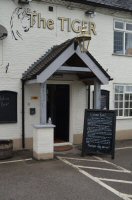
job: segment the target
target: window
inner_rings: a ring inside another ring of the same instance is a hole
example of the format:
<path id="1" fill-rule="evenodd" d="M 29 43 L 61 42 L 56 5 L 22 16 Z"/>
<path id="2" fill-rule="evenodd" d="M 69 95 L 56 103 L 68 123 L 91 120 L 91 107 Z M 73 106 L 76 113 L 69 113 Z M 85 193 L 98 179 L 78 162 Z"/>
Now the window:
<path id="1" fill-rule="evenodd" d="M 132 55 L 132 23 L 130 23 L 122 21 L 114 21 L 114 53 L 119 54 L 121 54 Z"/>
<path id="2" fill-rule="evenodd" d="M 109 94 L 110 92 L 106 90 L 101 90 L 101 110 L 109 110 Z M 93 108 L 94 106 L 94 90 L 93 92 Z"/>
<path id="3" fill-rule="evenodd" d="M 117 85 L 119 84 L 115 85 L 115 97 L 114 99 L 115 109 L 117 112 L 117 116 L 129 117 L 131 116 L 132 118 L 132 85 Z"/>

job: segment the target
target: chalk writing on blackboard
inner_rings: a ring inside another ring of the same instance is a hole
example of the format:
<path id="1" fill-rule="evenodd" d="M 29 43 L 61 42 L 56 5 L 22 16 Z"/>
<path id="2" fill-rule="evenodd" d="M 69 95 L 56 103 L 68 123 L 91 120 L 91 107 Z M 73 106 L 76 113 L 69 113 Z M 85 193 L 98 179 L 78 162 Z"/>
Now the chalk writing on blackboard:
<path id="1" fill-rule="evenodd" d="M 3 96 L 5 95 L 0 95 L 0 106 L 1 108 L 6 107 L 10 104 L 9 103 L 10 98 L 8 97 Z"/>
<path id="2" fill-rule="evenodd" d="M 84 127 L 83 140 L 82 156 L 83 155 L 86 153 L 101 153 L 112 154 L 113 157 L 115 138 L 115 127 L 116 115 L 115 111 L 97 110 L 86 110 L 85 113 Z"/>

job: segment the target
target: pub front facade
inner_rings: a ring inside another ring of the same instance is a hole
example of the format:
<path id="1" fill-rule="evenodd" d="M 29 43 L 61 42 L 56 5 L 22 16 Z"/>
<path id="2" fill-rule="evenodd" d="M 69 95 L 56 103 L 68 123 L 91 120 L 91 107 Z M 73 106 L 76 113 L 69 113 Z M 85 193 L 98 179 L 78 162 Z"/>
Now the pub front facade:
<path id="1" fill-rule="evenodd" d="M 64 144 L 78 144 L 82 142 L 82 138 L 84 119 L 84 112 L 86 108 L 91 109 L 116 110 L 117 115 L 116 134 L 116 139 L 132 139 L 132 14 L 132 7 L 131 3 L 126 4 L 124 0 L 119 3 L 111 0 L 110 2 L 91 0 L 76 1 L 46 0 L 39 1 L 17 0 L 1 0 L 0 3 L 0 139 L 12 139 L 14 149 L 28 148 L 32 148 L 32 141 L 34 125 L 54 124 L 54 143 L 57 145 Z M 88 51 L 82 52 L 77 39 L 83 28 L 90 36 L 90 41 Z"/>

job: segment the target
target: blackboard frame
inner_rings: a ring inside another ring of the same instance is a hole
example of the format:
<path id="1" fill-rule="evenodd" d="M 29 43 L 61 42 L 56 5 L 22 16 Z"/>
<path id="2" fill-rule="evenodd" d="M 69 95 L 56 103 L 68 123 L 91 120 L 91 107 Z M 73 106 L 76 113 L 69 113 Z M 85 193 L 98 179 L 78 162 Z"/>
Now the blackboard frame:
<path id="1" fill-rule="evenodd" d="M 91 109 L 87 109 L 85 110 L 84 123 L 83 134 L 82 149 L 82 154 L 80 155 L 85 156 L 87 153 L 87 155 L 90 154 L 90 155 L 93 154 L 91 155 L 98 154 L 106 154 L 111 155 L 112 159 L 114 159 L 115 155 L 115 137 L 116 121 L 116 111 L 114 110 L 103 110 Z M 87 122 L 87 118 L 89 113 L 111 113 L 112 117 L 112 128 L 111 132 L 112 130 L 111 145 L 111 150 L 110 148 L 109 152 L 106 153 L 105 151 L 105 153 L 98 150 L 98 152 L 93 151 L 95 152 L 93 152 L 89 150 L 87 145 L 86 142 L 88 132 L 87 131 L 87 126 L 88 128 Z"/>

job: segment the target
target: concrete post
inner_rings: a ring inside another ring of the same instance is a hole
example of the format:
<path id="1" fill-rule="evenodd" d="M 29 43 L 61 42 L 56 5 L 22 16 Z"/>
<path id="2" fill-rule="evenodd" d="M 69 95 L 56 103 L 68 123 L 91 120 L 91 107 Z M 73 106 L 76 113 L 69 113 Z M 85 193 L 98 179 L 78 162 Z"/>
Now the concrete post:
<path id="1" fill-rule="evenodd" d="M 38 160 L 54 159 L 53 158 L 54 154 L 54 147 L 53 142 L 54 144 L 54 128 L 55 126 L 51 124 L 47 124 L 43 125 L 34 125 L 33 142 L 33 157 Z"/>

